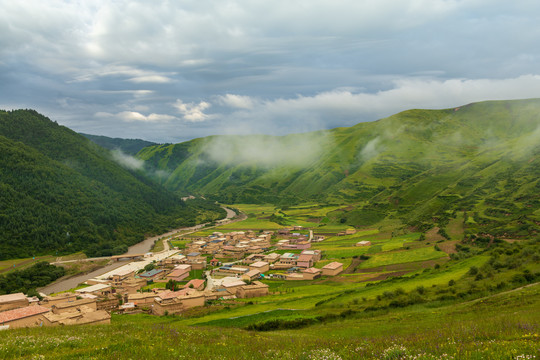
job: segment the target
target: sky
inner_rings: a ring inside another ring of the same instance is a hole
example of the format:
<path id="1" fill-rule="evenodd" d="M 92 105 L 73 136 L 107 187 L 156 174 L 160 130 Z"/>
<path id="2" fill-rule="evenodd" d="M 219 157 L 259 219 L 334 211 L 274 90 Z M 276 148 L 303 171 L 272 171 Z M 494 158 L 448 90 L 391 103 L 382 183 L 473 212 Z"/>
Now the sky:
<path id="1" fill-rule="evenodd" d="M 0 109 L 31 108 L 76 131 L 91 134 L 174 143 L 215 134 L 265 134 L 278 135 L 325 129 L 376 120 L 412 108 L 434 109 L 455 107 L 476 101 L 540 97 L 540 2 L 536 0 L 268 0 L 121 1 L 0 0 Z"/>

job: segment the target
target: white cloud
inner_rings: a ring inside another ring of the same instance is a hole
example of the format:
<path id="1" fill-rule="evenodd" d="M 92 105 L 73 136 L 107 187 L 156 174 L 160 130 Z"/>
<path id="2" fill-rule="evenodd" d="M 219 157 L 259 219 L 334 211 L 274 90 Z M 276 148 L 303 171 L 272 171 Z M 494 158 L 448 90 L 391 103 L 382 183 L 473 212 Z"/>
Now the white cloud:
<path id="1" fill-rule="evenodd" d="M 94 81 L 103 78 L 125 78 L 125 80 L 134 83 L 167 83 L 172 82 L 170 76 L 176 74 L 171 72 L 163 72 L 141 69 L 136 67 L 124 65 L 120 65 L 112 64 L 114 65 L 109 65 L 79 69 L 71 82 L 83 82 Z"/>
<path id="2" fill-rule="evenodd" d="M 176 119 L 175 117 L 170 115 L 164 114 L 158 114 L 152 113 L 147 116 L 135 111 L 125 111 L 114 114 L 106 112 L 98 112 L 94 115 L 99 118 L 116 118 L 121 120 L 125 122 L 167 122 Z"/>
<path id="3" fill-rule="evenodd" d="M 227 94 L 222 96 L 218 96 L 217 99 L 218 103 L 233 108 L 245 109 L 249 109 L 253 107 L 256 102 L 251 97 L 231 94 Z"/>
<path id="4" fill-rule="evenodd" d="M 145 76 L 140 76 L 131 78 L 126 81 L 128 81 L 134 83 L 168 83 L 172 81 L 173 80 L 165 76 L 159 75 L 147 75 Z"/>
<path id="5" fill-rule="evenodd" d="M 197 104 L 193 102 L 188 103 L 184 103 L 182 100 L 178 99 L 173 105 L 182 115 L 185 120 L 191 122 L 201 122 L 207 120 L 212 117 L 209 115 L 204 113 L 204 109 L 205 110 L 211 107 L 210 103 L 202 101 Z"/>
<path id="6" fill-rule="evenodd" d="M 91 93 L 98 94 L 117 95 L 115 94 L 121 95 L 126 94 L 134 96 L 136 98 L 140 98 L 154 93 L 154 91 L 150 90 L 90 90 L 87 92 Z"/>
<path id="7" fill-rule="evenodd" d="M 79 131 L 97 130 L 121 135 L 128 133 L 143 136 L 151 133 L 154 140 L 177 138 L 185 139 L 218 133 L 286 133 L 349 125 L 362 121 L 373 120 L 413 107 L 426 108 L 452 107 L 479 100 L 540 97 L 537 77 L 530 74 L 538 71 L 540 31 L 537 26 L 540 7 L 539 1 L 467 0 L 297 0 L 252 1 L 246 0 L 151 2 L 140 0 L 78 0 L 22 1 L 0 0 L 0 97 L 4 103 L 37 109 Z M 95 112 L 110 114 L 105 117 L 92 117 Z"/>
<path id="8" fill-rule="evenodd" d="M 242 116 L 251 117 L 266 114 L 277 119 L 287 114 L 290 119 L 308 114 L 315 116 L 322 117 L 341 114 L 353 119 L 357 118 L 362 119 L 365 115 L 372 116 L 386 116 L 404 110 L 412 108 L 443 108 L 456 106 L 472 102 L 487 100 L 498 100 L 540 97 L 540 75 L 525 75 L 515 78 L 495 80 L 491 79 L 461 79 L 443 80 L 408 78 L 404 78 L 395 81 L 393 88 L 375 93 L 360 92 L 356 93 L 348 90 L 340 90 L 324 92 L 311 96 L 299 96 L 287 99 L 282 98 L 261 102 L 248 112 L 244 111 Z"/>
<path id="9" fill-rule="evenodd" d="M 323 133 L 312 133 L 301 137 L 293 136 L 287 136 L 279 138 L 266 136 L 226 137 L 216 137 L 208 138 L 203 150 L 209 158 L 221 164 L 242 164 L 246 165 L 255 164 L 269 167 L 286 164 L 290 166 L 307 166 L 312 162 L 317 160 L 320 156 L 331 144 L 331 140 Z"/>

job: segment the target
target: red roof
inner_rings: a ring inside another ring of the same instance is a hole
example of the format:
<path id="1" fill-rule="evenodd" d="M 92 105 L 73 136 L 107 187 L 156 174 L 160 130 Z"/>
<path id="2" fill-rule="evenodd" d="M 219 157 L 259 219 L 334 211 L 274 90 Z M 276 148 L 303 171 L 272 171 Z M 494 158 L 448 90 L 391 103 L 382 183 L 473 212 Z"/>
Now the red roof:
<path id="1" fill-rule="evenodd" d="M 20 319 L 35 315 L 46 313 L 50 311 L 50 309 L 43 307 L 39 305 L 33 305 L 25 307 L 11 310 L 0 313 L 0 324 L 7 322 L 9 322 Z"/>
<path id="2" fill-rule="evenodd" d="M 174 269 L 170 274 L 169 272 L 168 277 L 175 277 L 183 275 L 189 272 L 189 269 Z"/>
<path id="3" fill-rule="evenodd" d="M 192 279 L 183 287 L 185 288 L 189 288 L 191 284 L 192 286 L 193 284 L 193 288 L 197 289 L 198 288 L 204 284 L 204 280 L 200 279 Z"/>

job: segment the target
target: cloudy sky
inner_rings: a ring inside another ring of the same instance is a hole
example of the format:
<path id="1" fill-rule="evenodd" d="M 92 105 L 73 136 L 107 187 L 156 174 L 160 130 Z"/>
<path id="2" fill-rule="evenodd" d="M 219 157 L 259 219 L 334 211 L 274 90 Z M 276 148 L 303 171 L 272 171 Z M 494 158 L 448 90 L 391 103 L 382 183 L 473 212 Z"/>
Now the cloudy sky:
<path id="1" fill-rule="evenodd" d="M 283 134 L 352 125 L 362 121 L 372 121 L 409 108 L 445 108 L 483 100 L 540 97 L 540 2 L 536 0 L 270 0 L 118 1 L 0 0 L 0 109 L 32 108 L 77 131 L 114 137 L 139 138 L 160 142 L 177 142 L 212 134 Z"/>

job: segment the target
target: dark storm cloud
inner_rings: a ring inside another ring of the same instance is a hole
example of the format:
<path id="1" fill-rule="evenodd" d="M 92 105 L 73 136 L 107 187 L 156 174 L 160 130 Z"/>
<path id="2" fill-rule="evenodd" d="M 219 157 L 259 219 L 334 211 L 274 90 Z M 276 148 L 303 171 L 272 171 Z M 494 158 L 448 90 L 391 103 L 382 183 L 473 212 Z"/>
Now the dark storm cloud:
<path id="1" fill-rule="evenodd" d="M 55 120 L 78 131 L 111 136 L 138 137 L 161 142 L 174 142 L 217 133 L 286 133 L 350 125 L 379 118 L 405 109 L 450 107 L 481 100 L 540 97 L 540 73 L 537 68 L 540 56 L 540 5 L 536 2 L 423 0 L 393 1 L 388 0 L 218 1 L 149 2 L 145 1 L 0 1 L 0 108 L 34 108 Z"/>

